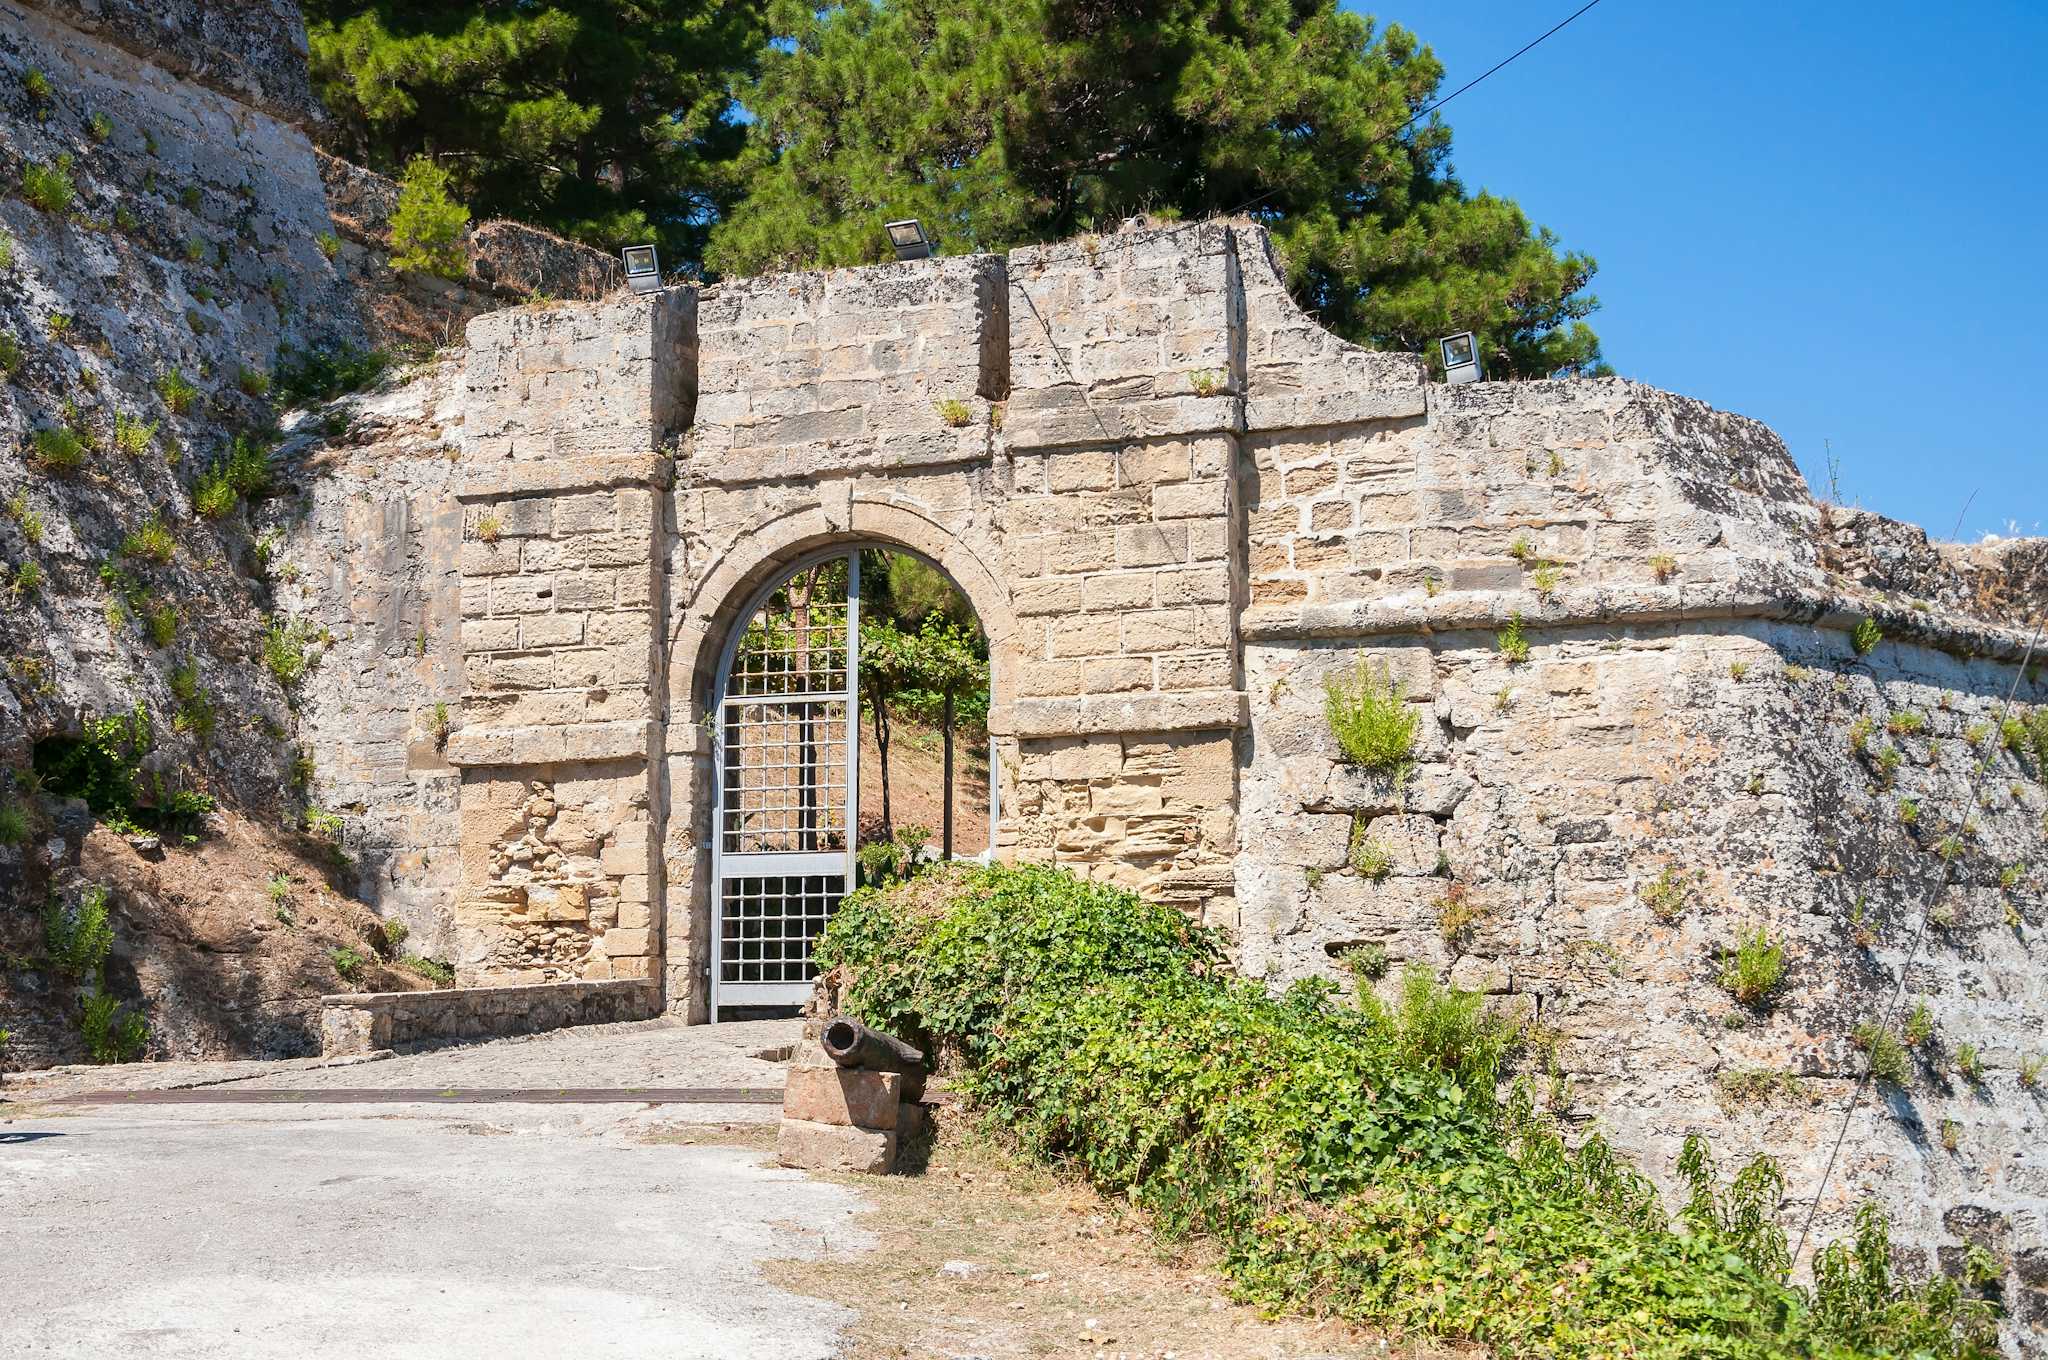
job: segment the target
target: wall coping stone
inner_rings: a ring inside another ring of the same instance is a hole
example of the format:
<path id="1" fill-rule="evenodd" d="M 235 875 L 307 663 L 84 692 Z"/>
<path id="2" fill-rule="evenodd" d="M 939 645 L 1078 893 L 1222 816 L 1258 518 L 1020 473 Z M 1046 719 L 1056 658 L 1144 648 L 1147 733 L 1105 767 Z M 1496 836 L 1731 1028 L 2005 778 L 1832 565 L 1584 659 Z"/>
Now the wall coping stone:
<path id="1" fill-rule="evenodd" d="M 468 727 L 451 735 L 445 755 L 449 764 L 461 768 L 511 767 L 602 760 L 646 761 L 655 749 L 656 721 L 646 719 L 498 728 Z"/>
<path id="2" fill-rule="evenodd" d="M 426 1047 L 591 1024 L 653 1018 L 660 1010 L 659 986 L 652 979 L 579 981 L 396 992 L 329 995 L 321 998 L 323 1056 L 332 1057 L 411 1045 Z"/>
<path id="3" fill-rule="evenodd" d="M 1014 700 L 1009 709 L 1010 725 L 1019 738 L 1042 738 L 1097 734 L 1240 729 L 1249 725 L 1249 695 L 1243 691 L 1181 691 L 1173 692 L 1092 695 L 1075 698 L 1031 698 Z"/>
<path id="4" fill-rule="evenodd" d="M 457 490 L 457 498 L 465 503 L 514 496 L 553 494 L 643 486 L 666 490 L 673 478 L 671 459 L 660 453 L 624 457 L 602 456 L 562 459 L 506 460 L 471 471 Z"/>
<path id="5" fill-rule="evenodd" d="M 2018 662 L 2026 653 L 2029 632 L 1924 613 L 1879 601 L 1834 594 L 1786 579 L 1764 581 L 1778 572 L 1752 571 L 1747 579 L 1691 584 L 1561 588 L 1545 599 L 1532 590 L 1419 592 L 1377 601 L 1252 606 L 1241 615 L 1240 633 L 1247 642 L 1356 638 L 1501 628 L 1518 616 L 1525 627 L 1547 629 L 1739 619 L 1795 622 L 1848 632 L 1868 617 L 1880 625 L 1886 642 L 1913 642 L 1965 657 Z"/>

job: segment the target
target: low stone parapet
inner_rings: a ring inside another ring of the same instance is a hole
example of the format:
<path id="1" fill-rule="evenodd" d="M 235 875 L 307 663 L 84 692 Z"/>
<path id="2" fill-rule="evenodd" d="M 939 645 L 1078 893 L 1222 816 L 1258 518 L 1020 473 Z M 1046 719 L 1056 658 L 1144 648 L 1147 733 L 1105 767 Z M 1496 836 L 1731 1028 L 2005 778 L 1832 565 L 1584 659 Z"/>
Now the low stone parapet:
<path id="1" fill-rule="evenodd" d="M 645 980 L 607 980 L 407 992 L 334 995 L 322 997 L 321 1020 L 323 1055 L 330 1057 L 402 1047 L 426 1046 L 540 1032 L 573 1026 L 654 1018 L 661 1010 L 656 984 Z"/>

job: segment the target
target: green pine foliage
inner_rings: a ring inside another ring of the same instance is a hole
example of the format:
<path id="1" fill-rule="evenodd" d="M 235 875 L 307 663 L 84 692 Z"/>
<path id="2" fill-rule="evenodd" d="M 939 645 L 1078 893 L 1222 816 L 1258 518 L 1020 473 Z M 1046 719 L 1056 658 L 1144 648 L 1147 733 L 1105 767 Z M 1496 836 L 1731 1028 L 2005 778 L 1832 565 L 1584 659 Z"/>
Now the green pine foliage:
<path id="1" fill-rule="evenodd" d="M 398 203 L 391 222 L 392 269 L 428 273 L 452 280 L 464 279 L 468 271 L 468 257 L 464 239 L 470 216 L 469 209 L 450 196 L 451 172 L 423 156 L 410 161 L 402 178 Z"/>
<path id="2" fill-rule="evenodd" d="M 887 893 L 857 892 L 837 912 L 819 946 L 820 962 L 850 969 L 849 1009 L 953 1062 L 957 1090 L 1034 1154 L 1063 1165 L 1148 1212 L 1163 1235 L 1208 1235 L 1237 1294 L 1262 1308 L 1313 1311 L 1410 1332 L 1476 1339 L 1498 1355 L 1779 1360 L 1816 1356 L 1989 1357 L 1996 1353 L 1988 1308 L 1945 1277 L 1915 1286 L 1892 1277 L 1879 1214 L 1865 1214 L 1855 1242 L 1826 1249 L 1814 1291 L 1788 1283 L 1786 1239 L 1773 1218 L 1783 1180 L 1768 1159 L 1750 1164 L 1723 1190 L 1698 1146 L 1680 1166 L 1694 1193 L 1674 1222 L 1650 1182 L 1594 1135 L 1571 1149 L 1516 1084 L 1502 1098 L 1497 1080 L 1522 1034 L 1518 1025 L 1420 972 L 1404 976 L 1395 1004 L 1335 1005 L 1330 982 L 1301 983 L 1282 997 L 1227 972 L 1221 939 L 1170 909 L 1048 867 L 994 867 L 930 871 Z"/>
<path id="3" fill-rule="evenodd" d="M 1581 372 L 1600 367 L 1599 341 L 1584 320 L 1598 303 L 1585 291 L 1596 265 L 1532 224 L 1511 200 L 1468 191 L 1450 170 L 1450 129 L 1435 117 L 1403 126 L 1440 87 L 1443 65 L 1411 32 L 1342 10 L 1336 0 L 1192 0 L 1173 6 L 1086 7 L 1059 0 L 973 0 L 952 4 L 770 0 L 768 21 L 775 40 L 740 100 L 757 119 L 744 161 L 747 197 L 712 229 L 706 266 L 732 275 L 890 259 L 884 220 L 920 217 L 949 252 L 992 251 L 1107 229 L 1136 212 L 1191 221 L 1253 204 L 1274 232 L 1294 296 L 1341 336 L 1377 347 L 1421 352 L 1445 332 L 1474 329 L 1496 377 Z"/>
<path id="4" fill-rule="evenodd" d="M 314 82 L 331 116 L 323 131 L 331 150 L 392 175 L 421 154 L 436 154 L 457 177 L 451 189 L 482 214 L 531 222 L 605 249 L 653 239 L 675 263 L 699 257 L 706 227 L 733 204 L 738 188 L 731 164 L 746 137 L 731 86 L 752 67 L 764 39 L 760 0 L 557 0 L 544 6 L 494 0 L 306 0 L 305 13 Z"/>

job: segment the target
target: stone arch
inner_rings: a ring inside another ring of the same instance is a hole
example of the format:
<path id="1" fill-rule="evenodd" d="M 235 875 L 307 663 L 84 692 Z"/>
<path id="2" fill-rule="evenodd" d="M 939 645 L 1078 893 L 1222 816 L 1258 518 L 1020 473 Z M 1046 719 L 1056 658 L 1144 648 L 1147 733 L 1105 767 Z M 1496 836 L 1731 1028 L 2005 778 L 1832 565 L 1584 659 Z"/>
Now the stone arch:
<path id="1" fill-rule="evenodd" d="M 671 722 L 692 721 L 701 705 L 709 701 L 719 659 L 749 600 L 778 573 L 811 553 L 837 546 L 883 546 L 909 551 L 942 570 L 967 597 L 991 646 L 991 731 L 1003 732 L 1016 677 L 1018 624 L 1006 590 L 978 552 L 954 532 L 920 509 L 895 501 L 855 497 L 837 522 L 818 504 L 775 516 L 741 536 L 703 575 L 691 595 L 676 608 L 668 637 Z"/>
<path id="2" fill-rule="evenodd" d="M 707 1016 L 711 933 L 716 927 L 710 844 L 715 782 L 711 740 L 701 721 L 711 706 L 722 660 L 751 603 L 782 574 L 814 554 L 834 548 L 883 547 L 910 552 L 938 568 L 966 595 L 989 642 L 991 699 L 989 727 L 999 749 L 995 780 L 1016 762 L 1009 716 L 1020 660 L 1019 626 L 1008 592 L 978 549 L 923 509 L 897 500 L 856 496 L 832 508 L 816 503 L 768 517 L 738 537 L 675 598 L 666 635 L 668 695 L 667 750 L 661 793 L 667 1007 L 693 1023 Z"/>

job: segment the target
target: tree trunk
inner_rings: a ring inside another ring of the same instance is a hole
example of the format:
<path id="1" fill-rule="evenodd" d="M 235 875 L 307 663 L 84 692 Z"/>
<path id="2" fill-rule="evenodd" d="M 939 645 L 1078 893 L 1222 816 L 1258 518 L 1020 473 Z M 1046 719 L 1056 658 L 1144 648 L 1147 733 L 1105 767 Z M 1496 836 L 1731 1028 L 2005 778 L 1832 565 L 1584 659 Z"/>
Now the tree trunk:
<path id="1" fill-rule="evenodd" d="M 942 858 L 950 861 L 953 857 L 954 829 L 954 739 L 955 697 L 949 689 L 944 696 L 942 727 L 943 753 L 943 785 Z"/>
<path id="2" fill-rule="evenodd" d="M 893 820 L 890 789 L 889 762 L 889 726 L 886 714 L 886 697 L 878 685 L 873 697 L 874 725 L 881 790 L 881 820 L 882 836 L 885 841 L 893 840 Z"/>

